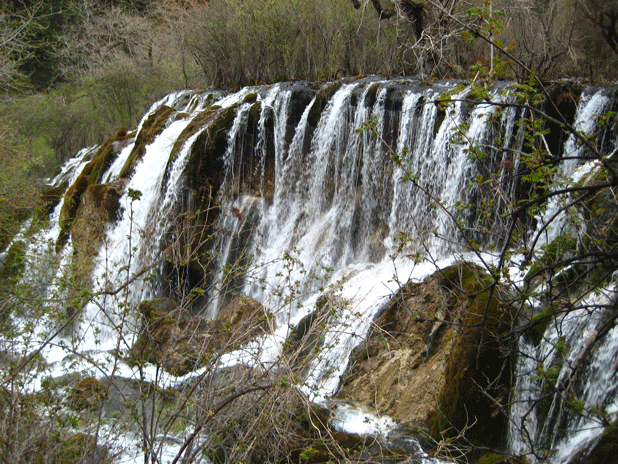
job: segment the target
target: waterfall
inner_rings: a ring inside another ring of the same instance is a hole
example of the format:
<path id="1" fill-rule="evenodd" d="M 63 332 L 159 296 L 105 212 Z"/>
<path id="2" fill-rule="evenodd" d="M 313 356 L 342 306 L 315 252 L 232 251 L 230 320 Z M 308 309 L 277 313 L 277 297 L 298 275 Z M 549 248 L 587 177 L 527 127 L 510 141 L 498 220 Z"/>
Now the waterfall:
<path id="1" fill-rule="evenodd" d="M 544 332 L 541 343 L 536 347 L 527 337 L 520 337 L 508 448 L 513 452 L 529 454 L 533 462 L 543 461 L 549 456 L 548 462 L 558 464 L 567 462 L 599 439 L 601 433 L 618 412 L 618 393 L 615 381 L 618 331 L 613 326 L 596 346 L 592 345 L 601 328 L 608 325 L 616 300 L 615 278 L 608 287 L 590 294 L 578 304 L 579 310 L 556 316 Z M 549 245 L 563 234 L 575 237 L 581 242 L 588 232 L 581 211 L 574 207 L 567 208 L 568 198 L 557 196 L 551 199 L 531 234 L 540 244 Z M 583 148 L 572 135 L 566 140 L 554 190 L 576 183 L 596 170 L 595 161 L 581 162 Z M 611 108 L 611 99 L 603 89 L 589 89 L 582 94 L 573 127 L 592 137 L 598 128 L 597 119 Z M 543 374 L 553 368 L 557 371 L 555 382 L 557 393 L 544 400 L 539 400 L 547 396 L 549 380 Z M 593 354 L 584 366 L 580 366 L 584 355 L 592 347 Z M 615 148 L 617 142 L 612 140 L 611 149 Z"/>
<path id="2" fill-rule="evenodd" d="M 524 338 L 520 340 L 516 382 L 509 436 L 509 449 L 515 453 L 525 452 L 541 461 L 547 451 L 551 451 L 549 462 L 564 463 L 596 440 L 607 425 L 607 419 L 618 414 L 618 387 L 615 383 L 618 329 L 612 328 L 595 349 L 593 359 L 578 372 L 576 380 L 572 377 L 584 353 L 610 313 L 604 306 L 616 300 L 615 288 L 592 296 L 582 303 L 589 308 L 557 317 L 549 326 L 543 337 L 543 342 L 537 348 Z M 560 368 L 555 381 L 561 392 L 548 400 L 551 404 L 539 405 L 539 400 L 543 395 L 546 382 L 538 369 L 548 370 L 553 366 Z M 540 418 L 539 407 L 548 411 Z M 570 394 L 576 401 L 569 403 Z M 590 308 L 596 308 L 591 314 Z"/>
<path id="3" fill-rule="evenodd" d="M 513 101 L 501 83 L 490 90 L 491 102 L 469 103 L 470 88 L 459 91 L 457 82 L 446 81 L 425 85 L 418 81 L 365 78 L 316 89 L 303 82 L 250 87 L 231 93 L 181 91 L 154 103 L 127 144 L 101 175 L 101 183 L 122 187 L 118 218 L 105 225 L 103 243 L 93 260 L 92 293 L 100 295 L 87 304 L 70 342 L 73 349 L 105 352 L 119 347 L 118 332 L 129 345 L 139 332 L 140 321 L 134 309 L 140 302 L 168 295 L 161 265 L 179 233 L 170 225 L 183 214 L 195 214 L 197 181 L 189 176 L 193 154 L 202 150 L 208 125 L 200 119 L 230 109 L 232 115 L 225 134 L 225 149 L 211 162 L 222 170 L 212 204 L 218 218 L 208 233 L 212 256 L 201 282 L 209 281 L 208 297 L 190 309 L 214 318 L 235 295 L 245 295 L 264 305 L 272 315 L 273 330 L 222 356 L 221 366 L 249 363 L 269 365 L 277 361 L 294 326 L 314 311 L 319 297 L 326 295 L 335 302 L 325 331 L 322 352 L 310 362 L 301 390 L 316 402 L 326 403 L 336 394 L 352 350 L 365 338 L 375 317 L 380 314 L 400 287 L 410 281 L 418 281 L 460 259 L 476 260 L 463 238 L 462 229 L 487 247 L 486 263 L 493 264 L 492 247 L 498 245 L 505 227 L 502 217 L 518 194 L 519 155 L 525 148 L 523 129 L 517 124 L 525 112 L 507 104 Z M 540 455 L 542 450 L 559 449 L 551 458 L 555 464 L 567 463 L 571 455 L 595 442 L 607 421 L 618 414 L 618 390 L 614 380 L 618 330 L 612 328 L 592 352 L 592 360 L 577 372 L 583 382 L 566 385 L 589 337 L 609 317 L 603 307 L 615 304 L 614 290 L 611 286 L 589 296 L 581 305 L 600 310 L 571 312 L 552 321 L 538 347 L 522 336 L 519 341 L 508 450 Z M 557 384 L 576 390 L 585 410 L 604 414 L 572 414 L 562 400 L 547 404 L 543 413 L 535 403 L 546 387 L 538 369 L 558 366 Z M 583 93 L 573 125 L 587 134 L 595 133 L 599 115 L 611 108 L 612 98 L 604 89 L 590 88 Z M 562 233 L 585 234 L 568 223 L 574 214 L 556 213 L 563 203 L 551 200 L 530 235 L 542 235 L 540 245 L 548 245 Z M 150 140 L 128 179 L 120 178 L 137 146 L 137 138 L 151 115 L 164 108 L 171 109 L 157 135 Z M 594 162 L 582 165 L 570 159 L 582 149 L 572 136 L 564 143 L 559 182 L 574 184 L 594 169 Z M 82 151 L 51 183 L 71 185 L 94 153 L 96 148 Z M 70 238 L 57 255 L 51 279 L 59 280 L 74 251 Z M 53 210 L 45 241 L 54 244 L 61 230 L 57 223 L 62 203 Z M 444 92 L 455 92 L 449 105 L 436 102 Z M 471 151 L 471 146 L 484 147 L 482 154 Z M 386 419 L 380 427 L 393 425 Z"/>

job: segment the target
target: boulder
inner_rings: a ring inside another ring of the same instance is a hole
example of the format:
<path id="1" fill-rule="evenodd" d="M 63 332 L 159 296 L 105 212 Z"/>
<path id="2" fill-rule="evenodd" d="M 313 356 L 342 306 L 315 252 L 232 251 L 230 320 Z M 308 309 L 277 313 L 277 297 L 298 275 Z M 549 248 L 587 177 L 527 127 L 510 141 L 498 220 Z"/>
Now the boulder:
<path id="1" fill-rule="evenodd" d="M 201 366 L 215 353 L 219 354 L 236 349 L 251 338 L 264 333 L 270 329 L 268 323 L 270 319 L 266 310 L 262 305 L 249 297 L 239 296 L 231 302 L 212 321 L 199 314 L 192 314 L 178 302 L 169 298 L 163 298 L 142 302 L 138 309 L 145 319 L 139 335 L 131 350 L 131 361 L 136 362 L 160 363 L 166 371 L 175 375 L 183 375 Z"/>
<path id="2" fill-rule="evenodd" d="M 502 289 L 494 288 L 491 298 L 488 290 L 493 280 L 477 265 L 461 263 L 435 273 L 421 283 L 409 283 L 402 287 L 375 321 L 373 329 L 352 354 L 348 368 L 344 374 L 338 397 L 375 409 L 378 414 L 386 414 L 399 421 L 427 425 L 434 440 L 456 437 L 457 432 L 467 428 L 466 436 L 472 443 L 498 448 L 507 432 L 507 419 L 501 407 L 503 401 L 506 405 L 510 384 L 510 367 L 507 348 L 500 337 L 510 329 L 515 314 L 507 304 L 502 303 L 506 298 Z"/>
<path id="3" fill-rule="evenodd" d="M 142 328 L 136 341 L 131 349 L 130 361 L 137 362 L 148 362 L 162 365 L 165 370 L 176 375 L 182 375 L 196 368 L 200 357 L 203 352 L 202 347 L 210 339 L 210 322 L 198 317 L 192 318 L 186 310 L 174 300 L 167 298 L 160 298 L 140 303 L 138 309 L 144 318 Z"/>
<path id="4" fill-rule="evenodd" d="M 70 391 L 68 397 L 67 402 L 70 407 L 76 411 L 89 410 L 95 410 L 104 401 L 108 394 L 108 390 L 98 379 L 91 377 L 86 377 L 73 386 Z"/>
<path id="5" fill-rule="evenodd" d="M 614 421 L 614 423 L 605 429 L 604 433 L 596 443 L 589 449 L 580 452 L 575 456 L 571 462 L 573 464 L 600 464 L 614 462 L 618 448 L 618 421 Z"/>
<path id="6" fill-rule="evenodd" d="M 348 368 L 344 374 L 338 398 L 354 401 L 374 409 L 379 414 L 386 414 L 399 421 L 425 421 L 435 402 L 435 397 L 444 384 L 445 359 L 449 350 L 449 343 L 441 343 L 443 335 L 451 332 L 443 321 L 450 316 L 445 310 L 452 296 L 439 285 L 439 276 L 432 276 L 423 283 L 411 283 L 403 287 L 393 298 L 385 310 L 375 320 L 373 329 L 365 341 L 356 347 L 352 354 Z"/>
<path id="7" fill-rule="evenodd" d="M 108 168 L 126 144 L 130 143 L 133 139 L 127 135 L 126 128 L 120 128 L 114 136 L 106 140 L 99 148 L 93 157 L 84 168 L 72 185 L 69 187 L 64 195 L 64 202 L 60 211 L 59 222 L 61 230 L 56 244 L 57 248 L 61 247 L 65 242 L 76 218 L 77 211 L 81 202 L 81 196 L 85 192 L 89 185 L 99 184 L 104 171 Z"/>
<path id="8" fill-rule="evenodd" d="M 262 304 L 251 298 L 246 296 L 238 296 L 231 301 L 224 309 L 219 311 L 213 323 L 213 336 L 211 342 L 215 349 L 228 351 L 237 347 L 251 338 L 261 335 L 269 331 L 270 315 Z"/>

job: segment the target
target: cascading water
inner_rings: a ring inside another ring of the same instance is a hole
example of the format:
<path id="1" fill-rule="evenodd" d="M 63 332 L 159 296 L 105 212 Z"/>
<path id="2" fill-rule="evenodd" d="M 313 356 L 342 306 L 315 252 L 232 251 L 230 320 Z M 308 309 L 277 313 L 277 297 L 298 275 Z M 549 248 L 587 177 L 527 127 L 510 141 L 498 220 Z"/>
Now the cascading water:
<path id="1" fill-rule="evenodd" d="M 597 441 L 600 435 L 618 413 L 618 392 L 615 380 L 618 349 L 616 342 L 617 332 L 612 318 L 617 298 L 614 277 L 610 286 L 586 296 L 577 306 L 583 309 L 556 316 L 546 330 L 538 347 L 526 337 L 520 338 L 516 381 L 512 408 L 508 449 L 515 453 L 526 453 L 535 462 L 565 463 Z M 576 208 L 567 206 L 569 199 L 556 197 L 551 199 L 531 236 L 546 246 L 564 236 L 576 237 L 581 244 L 588 233 L 582 213 Z M 562 162 L 557 175 L 556 190 L 594 174 L 598 166 L 594 160 L 581 164 L 583 149 L 572 134 L 565 143 Z M 611 99 L 604 89 L 591 89 L 582 95 L 574 125 L 581 133 L 592 136 L 597 129 L 597 119 L 611 108 Z M 597 341 L 598 332 L 608 332 Z M 611 150 L 616 148 L 616 141 L 610 141 Z M 590 359 L 584 361 L 584 356 L 590 352 Z M 553 369 L 552 376 L 546 375 Z"/>
<path id="2" fill-rule="evenodd" d="M 457 82 L 441 82 L 427 88 L 416 82 L 365 79 L 339 85 L 328 99 L 300 83 L 250 88 L 228 96 L 216 95 L 218 108 L 234 108 L 234 117 L 227 134 L 227 148 L 221 160 L 222 179 L 216 200 L 220 213 L 214 235 L 212 279 L 220 292 L 210 297 L 206 312 L 213 318 L 235 292 L 253 298 L 272 311 L 276 330 L 223 357 L 223 366 L 244 362 L 272 363 L 279 355 L 292 327 L 314 310 L 319 294 L 337 295 L 342 303 L 328 324 L 321 355 L 312 360 L 303 389 L 316 401 L 324 401 L 336 393 L 351 352 L 367 333 L 372 321 L 398 289 L 410 279 L 419 280 L 461 257 L 466 249 L 454 220 L 461 221 L 462 227 L 481 231 L 479 208 L 488 197 L 497 198 L 488 222 L 499 231 L 499 217 L 515 194 L 514 174 L 519 168 L 515 154 L 522 150 L 523 136 L 516 122 L 520 114 L 515 108 L 497 109 L 496 105 L 464 103 L 468 89 L 455 96 L 453 103 L 443 108 L 433 101 L 446 91 L 454 91 Z M 173 157 L 174 142 L 212 102 L 212 94 L 177 93 L 152 106 L 149 115 L 165 105 L 174 108 L 161 131 L 149 144 L 122 191 L 120 219 L 107 226 L 104 243 L 96 257 L 92 280 L 102 296 L 86 306 L 80 327 L 74 335 L 73 347 L 104 350 L 116 348 L 119 325 L 128 341 L 138 332 L 138 321 L 123 309 L 164 294 L 164 286 L 140 277 L 165 255 L 163 251 L 169 244 L 169 223 L 187 206 L 192 186 L 186 176 L 191 155 L 204 129 L 193 131 Z M 587 445 L 597 436 L 590 432 L 552 433 L 531 404 L 542 387 L 541 380 L 529 379 L 541 360 L 547 365 L 556 357 L 555 340 L 562 337 L 573 344 L 565 358 L 576 356 L 582 348 L 574 333 L 594 329 L 599 321 L 572 314 L 551 326 L 538 350 L 522 340 L 516 382 L 518 397 L 511 414 L 510 450 L 529 450 L 521 438 L 522 428 L 539 446 L 569 449 Z M 582 98 L 575 125 L 588 133 L 593 130 L 592 115 L 604 112 L 611 101 L 603 91 L 594 88 Z M 124 148 L 102 177 L 107 184 L 116 182 L 135 146 L 135 139 Z M 600 398 L 591 398 L 595 388 L 586 389 L 582 401 L 616 415 L 614 385 Z M 563 428 L 588 430 L 594 423 L 568 418 L 558 405 L 552 406 L 550 417 Z M 585 369 L 590 382 L 603 382 L 612 356 L 599 356 Z M 498 136 L 503 144 L 484 160 L 472 159 L 468 144 L 491 145 Z M 415 238 L 403 247 L 404 254 L 428 256 L 432 259 L 421 264 L 394 253 L 403 235 Z M 242 260 L 252 263 L 247 272 L 228 281 L 228 271 Z M 491 172 L 497 176 L 494 185 L 480 187 L 474 180 Z M 604 339 L 606 353 L 616 349 L 614 329 Z M 423 189 L 402 179 L 408 172 L 425 181 Z M 503 85 L 491 91 L 492 100 L 504 103 Z M 118 305 L 118 290 L 126 287 L 126 306 Z M 553 458 L 556 463 L 567 462 L 568 456 L 562 451 Z M 396 166 L 389 147 L 405 160 Z M 253 139 L 246 139 L 250 124 L 256 123 Z M 578 148 L 569 138 L 565 153 Z M 567 361 L 559 379 L 569 375 Z M 71 243 L 66 244 L 65 254 L 72 253 Z M 456 205 L 477 205 L 470 210 Z"/>

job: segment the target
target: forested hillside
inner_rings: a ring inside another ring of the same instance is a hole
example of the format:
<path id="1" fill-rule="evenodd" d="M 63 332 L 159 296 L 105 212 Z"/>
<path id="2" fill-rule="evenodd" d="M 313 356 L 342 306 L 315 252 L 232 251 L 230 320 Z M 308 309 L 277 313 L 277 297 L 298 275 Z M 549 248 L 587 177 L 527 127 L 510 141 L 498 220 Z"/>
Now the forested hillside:
<path id="1" fill-rule="evenodd" d="M 490 67 L 492 57 L 521 62 L 506 69 L 503 77 L 525 78 L 533 70 L 544 79 L 574 77 L 599 82 L 614 79 L 618 44 L 618 2 L 595 0 L 499 0 L 492 2 L 484 0 L 400 0 L 394 3 L 383 0 L 317 0 L 313 2 L 273 0 L 167 0 L 163 1 L 141 0 L 7 0 L 0 9 L 1 31 L 0 84 L 3 94 L 2 123 L 17 129 L 39 161 L 48 167 L 73 156 L 78 148 L 100 142 L 120 126 L 133 126 L 146 108 L 159 97 L 178 88 L 229 88 L 252 83 L 302 79 L 327 81 L 340 77 L 372 74 L 401 75 L 425 74 L 428 78 L 467 78 L 476 75 L 479 65 Z M 509 51 L 509 57 L 490 48 L 490 40 Z"/>

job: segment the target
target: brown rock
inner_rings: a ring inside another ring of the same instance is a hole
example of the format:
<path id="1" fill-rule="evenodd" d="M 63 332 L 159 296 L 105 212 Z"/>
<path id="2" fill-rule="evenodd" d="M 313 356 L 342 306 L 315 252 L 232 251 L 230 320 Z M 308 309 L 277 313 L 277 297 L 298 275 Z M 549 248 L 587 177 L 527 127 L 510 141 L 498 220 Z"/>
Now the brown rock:
<path id="1" fill-rule="evenodd" d="M 263 334 L 269 330 L 269 315 L 264 306 L 252 298 L 245 296 L 238 296 L 231 301 L 226 307 L 217 314 L 213 325 L 214 331 L 212 343 L 216 349 L 232 349 L 250 338 Z"/>
<path id="2" fill-rule="evenodd" d="M 442 321 L 446 316 L 444 309 L 451 295 L 439 286 L 438 277 L 432 277 L 422 284 L 409 284 L 401 289 L 386 309 L 376 320 L 368 339 L 356 348 L 353 354 L 338 397 L 371 407 L 381 414 L 386 414 L 399 421 L 424 421 L 435 404 L 435 396 L 443 386 L 445 361 L 450 345 L 441 342 L 441 338 L 449 331 Z"/>
<path id="3" fill-rule="evenodd" d="M 113 186 L 105 184 L 97 184 L 88 186 L 81 195 L 80 203 L 75 216 L 75 221 L 71 229 L 71 233 L 76 251 L 84 257 L 91 257 L 97 252 L 100 246 L 105 224 L 114 220 L 118 212 L 120 206 L 119 202 L 121 195 L 120 190 Z"/>
<path id="4" fill-rule="evenodd" d="M 201 315 L 193 315 L 176 301 L 168 298 L 161 298 L 141 303 L 138 309 L 144 317 L 143 327 L 131 351 L 131 357 L 134 362 L 160 363 L 165 370 L 175 375 L 183 375 L 199 367 L 215 352 L 220 353 L 234 350 L 251 338 L 259 335 L 268 330 L 268 320 L 267 313 L 263 306 L 251 298 L 242 296 L 236 298 L 222 310 L 214 321 L 207 319 Z"/>

